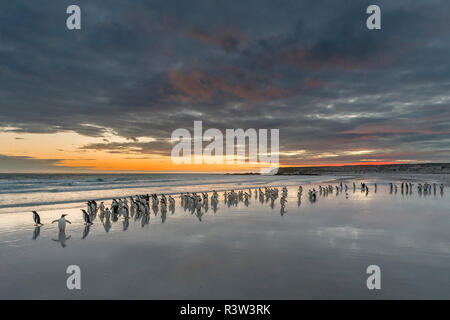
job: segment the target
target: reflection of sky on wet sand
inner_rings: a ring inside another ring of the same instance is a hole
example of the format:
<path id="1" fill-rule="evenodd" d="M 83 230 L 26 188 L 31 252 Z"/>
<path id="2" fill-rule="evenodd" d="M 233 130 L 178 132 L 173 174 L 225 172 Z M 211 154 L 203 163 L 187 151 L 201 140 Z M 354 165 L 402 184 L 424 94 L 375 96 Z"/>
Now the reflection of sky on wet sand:
<path id="1" fill-rule="evenodd" d="M 290 188 L 286 212 L 280 216 L 279 198 L 272 210 L 268 203 L 261 204 L 253 196 L 248 207 L 241 203 L 236 207 L 226 208 L 220 192 L 220 202 L 216 213 L 210 208 L 200 219 L 180 208 L 178 198 L 175 213 L 167 212 L 164 223 L 160 211 L 156 216 L 152 213 L 147 224 L 133 218 L 127 224 L 123 219 L 103 225 L 97 217 L 90 229 L 84 226 L 80 209 L 64 210 L 72 224 L 67 226 L 65 235 L 59 235 L 55 224 L 48 223 L 59 216 L 61 212 L 41 212 L 42 228 L 36 229 L 32 223 L 31 213 L 0 215 L 0 250 L 2 261 L 0 268 L 0 298 L 206 298 L 221 298 L 226 299 L 257 298 L 450 298 L 448 271 L 450 267 L 450 238 L 449 199 L 448 195 L 429 196 L 390 194 L 387 185 L 378 185 L 378 193 L 371 192 L 366 196 L 357 189 L 355 193 L 349 188 L 347 200 L 344 192 L 337 196 L 333 193 L 313 203 L 308 202 L 307 189 L 311 186 L 305 186 L 302 202 L 298 207 L 296 188 Z M 366 267 L 371 264 L 380 265 L 382 274 L 382 290 L 377 292 L 366 290 Z M 82 274 L 82 291 L 70 291 L 66 289 L 66 267 L 71 264 L 80 265 Z"/>

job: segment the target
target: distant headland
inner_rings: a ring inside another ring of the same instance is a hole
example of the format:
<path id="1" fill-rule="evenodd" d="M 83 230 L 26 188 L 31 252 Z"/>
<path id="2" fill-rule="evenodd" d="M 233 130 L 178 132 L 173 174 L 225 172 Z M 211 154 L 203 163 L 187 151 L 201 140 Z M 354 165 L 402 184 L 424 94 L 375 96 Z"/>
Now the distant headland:
<path id="1" fill-rule="evenodd" d="M 277 174 L 280 175 L 317 175 L 339 173 L 348 173 L 350 174 L 359 173 L 363 174 L 368 173 L 404 173 L 445 174 L 450 174 L 450 163 L 423 163 L 419 164 L 400 164 L 378 165 L 355 165 L 333 166 L 296 167 L 280 167 Z"/>
<path id="2" fill-rule="evenodd" d="M 331 166 L 321 166 L 299 167 L 279 167 L 277 175 L 320 175 L 341 173 L 354 174 L 381 173 L 408 173 L 415 174 L 413 173 L 432 174 L 450 174 L 450 163 L 422 163 L 418 164 L 398 164 L 376 165 L 353 165 Z M 260 173 L 237 173 L 237 175 L 257 175 Z"/>

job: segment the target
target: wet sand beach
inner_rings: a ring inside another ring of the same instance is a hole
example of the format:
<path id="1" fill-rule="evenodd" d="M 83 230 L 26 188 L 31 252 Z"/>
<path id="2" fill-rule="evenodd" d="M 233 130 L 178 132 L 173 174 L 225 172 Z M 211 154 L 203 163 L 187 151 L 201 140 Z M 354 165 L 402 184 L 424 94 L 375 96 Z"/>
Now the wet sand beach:
<path id="1" fill-rule="evenodd" d="M 136 215 L 127 220 L 120 216 L 116 222 L 103 220 L 97 215 L 90 227 L 85 227 L 80 208 L 86 208 L 82 203 L 61 209 L 53 208 L 39 211 L 44 226 L 35 228 L 31 212 L 17 211 L 0 214 L 0 298 L 63 299 L 93 298 L 138 299 L 371 299 L 450 298 L 450 279 L 447 274 L 450 267 L 450 199 L 447 193 L 418 194 L 416 181 L 412 194 L 391 192 L 386 178 L 369 177 L 364 180 L 370 189 L 368 193 L 360 191 L 359 184 L 354 192 L 350 180 L 342 180 L 349 185 L 349 191 L 318 196 L 314 203 L 308 197 L 308 190 L 330 184 L 337 187 L 341 177 L 336 176 L 312 183 L 305 183 L 306 177 L 290 177 L 288 181 L 275 182 L 288 184 L 287 204 L 282 208 L 279 197 L 274 201 L 252 197 L 247 202 L 239 201 L 237 205 L 225 203 L 223 192 L 219 192 L 219 200 L 216 210 L 210 205 L 198 214 L 182 207 L 179 195 L 175 196 L 175 209 L 167 212 L 153 211 L 146 217 Z M 67 290 L 66 283 L 68 276 L 66 270 L 69 265 L 79 265 L 82 275 L 81 290 Z M 368 290 L 366 267 L 377 264 L 381 270 L 381 290 Z M 70 221 L 62 238 L 55 224 L 51 222 L 65 212 Z M 303 185 L 303 194 L 299 202 L 297 194 L 298 185 Z M 241 190 L 237 183 L 223 188 Z M 442 180 L 448 188 L 446 180 L 435 175 L 435 181 Z M 394 181 L 399 187 L 402 180 Z"/>

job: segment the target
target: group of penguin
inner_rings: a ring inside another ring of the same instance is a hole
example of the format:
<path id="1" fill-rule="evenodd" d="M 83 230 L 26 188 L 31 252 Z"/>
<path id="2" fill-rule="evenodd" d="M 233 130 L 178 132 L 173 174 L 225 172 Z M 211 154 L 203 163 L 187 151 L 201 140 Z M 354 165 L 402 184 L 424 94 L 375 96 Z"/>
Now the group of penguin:
<path id="1" fill-rule="evenodd" d="M 219 197 L 217 191 L 213 190 L 210 200 L 207 192 L 201 192 L 201 196 L 195 192 L 191 193 L 181 193 L 180 195 L 181 207 L 183 207 L 185 211 L 190 211 L 190 213 L 195 215 L 200 221 L 204 213 L 203 214 L 202 208 L 206 213 L 209 209 L 209 200 L 214 212 L 217 212 L 218 200 Z"/>
<path id="2" fill-rule="evenodd" d="M 346 197 L 348 200 L 349 193 L 348 195 L 349 186 L 340 182 L 340 184 L 335 186 L 331 185 L 323 186 L 319 185 L 319 191 L 315 190 L 315 188 L 309 190 L 308 195 L 309 201 L 313 203 L 317 201 L 318 195 L 326 197 L 327 196 L 335 191 L 337 197 L 341 193 L 345 192 Z M 369 190 L 369 185 L 364 182 L 360 182 L 360 190 L 368 196 Z M 302 193 L 302 187 L 299 187 L 298 196 L 300 200 Z M 356 184 L 354 181 L 352 184 L 353 192 L 357 191 L 356 190 Z M 375 194 L 377 191 L 377 185 L 376 183 L 373 185 Z"/>
<path id="3" fill-rule="evenodd" d="M 164 222 L 168 210 L 174 214 L 175 208 L 175 201 L 173 197 L 162 194 L 158 197 L 158 194 L 137 195 L 133 198 L 132 196 L 121 199 L 113 199 L 109 209 L 108 209 L 102 201 L 99 206 L 94 200 L 87 202 L 87 211 L 82 209 L 83 213 L 83 218 L 86 225 L 92 224 L 98 212 L 100 212 L 100 219 L 104 225 L 106 231 L 108 232 L 110 227 L 110 220 L 116 222 L 120 216 L 124 218 L 124 230 L 128 229 L 128 220 L 134 216 L 135 220 L 142 218 L 142 226 L 143 226 L 149 223 L 149 217 L 151 210 L 156 214 L 160 209 L 161 211 L 162 222 Z"/>
<path id="4" fill-rule="evenodd" d="M 166 219 L 167 208 L 174 214 L 175 206 L 175 199 L 170 195 L 147 194 L 127 197 L 122 199 L 113 199 L 110 208 L 107 208 L 103 201 L 98 205 L 95 200 L 90 200 L 86 202 L 87 209 L 81 209 L 84 221 L 86 226 L 92 225 L 97 213 L 100 212 L 100 218 L 105 227 L 106 232 L 110 227 L 110 218 L 115 223 L 120 215 L 124 218 L 124 231 L 127 227 L 129 218 L 135 216 L 135 220 L 142 217 L 142 226 L 149 223 L 149 216 L 151 208 L 156 216 L 159 209 L 161 210 L 162 223 Z M 236 206 L 242 201 L 247 207 L 252 195 L 262 203 L 270 201 L 270 205 L 273 210 L 275 203 L 279 196 L 279 189 L 276 187 L 260 187 L 252 189 L 235 191 L 225 191 L 223 195 L 224 203 L 229 206 Z M 197 216 L 200 221 L 203 214 L 208 211 L 210 202 L 215 213 L 219 202 L 219 195 L 214 189 L 210 198 L 207 192 L 197 193 L 180 193 L 181 206 L 185 211 L 189 211 Z M 324 186 L 320 185 L 318 191 L 314 188 L 308 190 L 308 198 L 311 203 L 317 202 L 318 196 L 327 196 L 335 192 L 336 196 L 344 192 L 348 200 L 348 195 L 349 185 L 341 183 L 335 186 L 331 185 Z M 414 184 L 410 182 L 402 182 L 401 184 L 389 183 L 390 193 L 397 193 L 399 187 L 402 194 L 412 194 Z M 436 194 L 438 185 L 435 183 L 431 184 L 427 183 L 422 184 L 420 182 L 417 187 L 419 195 L 428 195 L 432 193 Z M 284 186 L 281 191 L 280 206 L 280 214 L 282 215 L 287 212 L 286 209 L 288 189 Z M 66 223 L 72 224 L 66 218 L 67 214 L 62 214 L 60 218 L 51 222 L 53 223 L 58 222 L 58 228 L 60 232 L 64 232 L 66 227 Z M 36 226 L 42 226 L 40 215 L 35 211 L 32 211 L 34 221 Z M 361 181 L 360 186 L 361 193 L 369 194 L 369 184 Z M 299 186 L 297 194 L 298 202 L 298 206 L 300 206 L 303 193 L 303 187 Z M 444 185 L 440 183 L 439 187 L 441 195 L 443 195 L 444 189 Z M 377 192 L 377 185 L 375 182 L 372 186 L 375 193 Z M 354 193 L 356 190 L 356 183 L 352 182 L 352 187 Z"/>
<path id="5" fill-rule="evenodd" d="M 171 196 L 166 197 L 163 193 L 159 198 L 156 194 L 150 195 L 138 195 L 122 199 L 113 199 L 110 208 L 107 208 L 103 201 L 99 204 L 94 200 L 86 201 L 87 209 L 80 209 L 86 226 L 92 225 L 99 211 L 102 224 L 105 219 L 105 230 L 109 230 L 110 219 L 117 221 L 119 216 L 123 216 L 124 220 L 127 220 L 136 214 L 136 216 L 147 215 L 150 213 L 150 207 L 152 207 L 155 214 L 155 216 L 160 204 L 161 213 L 167 213 L 167 205 L 172 213 L 175 211 L 175 199 Z M 64 232 L 66 227 L 66 223 L 72 223 L 66 219 L 67 214 L 62 214 L 59 219 L 52 221 L 52 223 L 58 222 L 58 228 L 60 232 Z M 43 224 L 37 211 L 32 211 L 35 224 L 35 226 L 42 226 Z"/>
<path id="6" fill-rule="evenodd" d="M 314 187 L 313 189 L 308 191 L 309 200 L 313 202 L 317 201 L 317 196 L 327 196 L 335 191 L 337 197 L 340 193 L 345 192 L 346 197 L 348 200 L 349 193 L 348 195 L 349 186 L 340 182 L 340 184 L 336 186 L 330 185 L 323 187 L 319 184 L 319 191 L 316 191 Z M 389 194 L 397 194 L 399 187 L 402 195 L 412 195 L 413 189 L 414 184 L 410 182 L 403 182 L 400 184 L 393 183 L 389 183 L 390 190 Z M 423 184 L 419 183 L 417 189 L 419 196 L 432 194 L 436 195 L 437 187 L 438 185 L 435 183 L 431 184 L 427 183 Z M 360 188 L 361 192 L 368 196 L 370 188 L 368 183 L 360 182 Z M 444 185 L 440 183 L 439 187 L 441 196 L 443 195 L 444 191 Z M 378 188 L 377 183 L 373 183 L 373 190 L 376 194 Z M 300 200 L 302 193 L 302 187 L 299 187 L 298 196 Z M 355 182 L 352 183 L 353 192 L 355 192 L 357 188 Z"/>
<path id="7" fill-rule="evenodd" d="M 253 194 L 255 198 L 260 200 L 258 201 L 262 204 L 270 201 L 270 205 L 273 210 L 275 203 L 279 196 L 279 189 L 275 187 L 258 187 L 260 188 L 249 189 L 246 191 L 240 190 L 236 192 L 232 190 L 228 192 L 224 192 L 224 203 L 228 205 L 228 207 L 233 206 L 237 206 L 239 202 L 243 202 L 247 207 L 249 204 L 249 199 L 251 199 Z M 281 207 L 280 212 L 282 215 L 286 212 L 287 195 L 288 191 L 286 187 L 282 187 L 282 195 L 280 199 L 280 205 Z"/>
<path id="8" fill-rule="evenodd" d="M 422 184 L 420 182 L 417 187 L 418 194 L 427 196 L 432 194 L 436 195 L 438 185 L 435 183 L 431 184 L 427 183 Z M 403 194 L 411 195 L 413 191 L 413 188 L 414 184 L 406 182 L 402 182 L 400 186 L 402 195 Z M 398 191 L 398 187 L 397 184 L 390 183 L 390 194 L 395 193 L 395 195 Z M 439 187 L 441 196 L 443 195 L 444 191 L 444 185 L 440 183 Z"/>
<path id="9" fill-rule="evenodd" d="M 64 218 L 68 215 L 66 214 L 62 214 L 60 218 L 53 221 L 51 222 L 53 223 L 58 222 L 58 228 L 60 232 L 64 232 L 65 230 L 66 222 L 70 224 L 71 224 L 71 222 Z M 41 220 L 39 215 L 36 211 L 32 211 L 33 215 L 33 219 L 35 223 L 35 226 L 42 226 Z"/>

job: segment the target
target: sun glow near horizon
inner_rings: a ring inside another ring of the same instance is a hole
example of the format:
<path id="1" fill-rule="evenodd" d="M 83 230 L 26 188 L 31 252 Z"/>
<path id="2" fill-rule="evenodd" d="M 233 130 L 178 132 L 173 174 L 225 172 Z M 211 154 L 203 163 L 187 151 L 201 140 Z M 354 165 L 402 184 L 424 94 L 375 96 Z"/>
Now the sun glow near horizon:
<path id="1" fill-rule="evenodd" d="M 32 166 L 30 170 L 34 172 L 164 172 L 216 172 L 220 173 L 233 172 L 256 172 L 262 167 L 268 167 L 263 163 L 254 163 L 232 164 L 177 164 L 173 163 L 169 154 L 162 153 L 158 150 L 143 150 L 133 146 L 134 142 L 148 143 L 156 140 L 150 137 L 138 138 L 133 141 L 110 133 L 97 137 L 86 136 L 70 131 L 51 133 L 22 133 L 3 129 L 0 135 L 1 143 L 0 148 L 0 154 L 11 159 L 9 168 L 0 168 L 4 172 L 27 172 L 26 168 L 19 166 L 15 169 L 14 162 L 23 161 L 42 163 L 41 167 Z M 322 163 L 314 160 L 328 158 L 320 155 L 310 155 L 311 160 L 304 163 L 285 163 L 281 160 L 280 167 L 336 166 L 353 165 L 378 165 L 404 163 L 406 161 L 398 160 L 394 161 L 361 159 L 360 161 L 338 162 L 327 161 Z M 98 145 L 107 142 L 117 142 L 117 149 L 98 149 L 86 147 Z M 356 150 L 351 152 L 346 152 L 360 155 L 365 157 L 374 150 Z M 281 156 L 294 154 L 299 152 L 280 152 Z M 334 159 L 340 155 L 336 154 L 328 159 Z M 303 154 L 308 154 L 307 150 L 303 150 Z M 170 149 L 170 143 L 166 148 Z"/>

